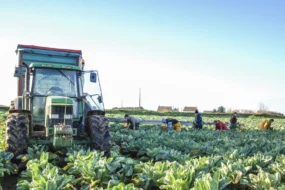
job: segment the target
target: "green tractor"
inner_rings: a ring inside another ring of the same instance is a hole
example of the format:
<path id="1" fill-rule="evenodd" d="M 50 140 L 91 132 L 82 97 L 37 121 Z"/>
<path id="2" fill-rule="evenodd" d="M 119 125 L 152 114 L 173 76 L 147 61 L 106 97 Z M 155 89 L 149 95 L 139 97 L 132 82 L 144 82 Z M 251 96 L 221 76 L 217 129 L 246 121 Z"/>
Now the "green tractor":
<path id="1" fill-rule="evenodd" d="M 111 149 L 109 129 L 110 129 L 108 120 L 105 116 L 104 105 L 98 72 L 95 70 L 84 71 L 85 63 L 80 50 L 61 49 L 27 45 L 18 45 L 16 52 L 18 55 L 18 65 L 15 69 L 14 77 L 18 77 L 18 96 L 12 101 L 6 123 L 6 151 L 13 152 L 15 156 L 25 153 L 29 144 L 40 144 L 49 145 L 55 148 L 69 147 L 75 144 L 82 144 L 90 145 L 92 149 L 103 151 L 107 157 Z"/>

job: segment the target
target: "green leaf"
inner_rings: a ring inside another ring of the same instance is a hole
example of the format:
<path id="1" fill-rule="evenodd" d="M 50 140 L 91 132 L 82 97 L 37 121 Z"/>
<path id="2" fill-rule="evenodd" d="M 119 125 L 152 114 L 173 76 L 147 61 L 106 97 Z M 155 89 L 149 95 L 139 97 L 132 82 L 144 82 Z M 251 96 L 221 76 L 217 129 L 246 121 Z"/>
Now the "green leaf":
<path id="1" fill-rule="evenodd" d="M 211 190 L 219 190 L 219 186 L 220 172 L 218 171 L 217 170 L 214 174 L 212 181 L 211 188 Z"/>

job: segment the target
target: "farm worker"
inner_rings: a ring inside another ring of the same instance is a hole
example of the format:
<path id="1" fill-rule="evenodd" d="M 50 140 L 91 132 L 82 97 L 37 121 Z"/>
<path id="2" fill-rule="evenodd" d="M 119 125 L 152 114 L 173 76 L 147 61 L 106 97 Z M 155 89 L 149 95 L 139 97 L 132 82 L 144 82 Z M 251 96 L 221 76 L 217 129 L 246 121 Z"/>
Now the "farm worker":
<path id="1" fill-rule="evenodd" d="M 162 119 L 162 123 L 168 124 L 167 125 L 167 127 L 162 128 L 165 129 L 167 128 L 169 130 L 173 128 L 175 130 L 176 130 L 180 132 L 181 130 L 181 125 L 180 121 L 176 120 L 177 119 L 164 118 Z"/>
<path id="2" fill-rule="evenodd" d="M 215 129 L 218 130 L 228 130 L 228 128 L 225 123 L 224 123 L 219 120 L 215 120 L 214 122 L 215 126 Z"/>
<path id="3" fill-rule="evenodd" d="M 140 122 L 139 121 L 137 118 L 130 116 L 127 114 L 125 114 L 124 118 L 125 118 L 124 122 L 125 121 L 127 122 L 126 127 L 127 128 L 134 129 L 138 129 L 139 127 Z"/>
<path id="4" fill-rule="evenodd" d="M 202 117 L 198 110 L 195 110 L 195 120 L 193 124 L 193 127 L 196 129 L 202 129 L 203 121 L 202 122 Z"/>
<path id="5" fill-rule="evenodd" d="M 268 130 L 272 129 L 271 125 L 274 121 L 274 119 L 270 119 L 268 122 L 268 120 L 264 120 L 258 127 L 259 129 Z"/>
<path id="6" fill-rule="evenodd" d="M 230 120 L 230 129 L 236 129 L 238 127 L 237 120 L 237 114 L 238 113 L 234 112 Z"/>

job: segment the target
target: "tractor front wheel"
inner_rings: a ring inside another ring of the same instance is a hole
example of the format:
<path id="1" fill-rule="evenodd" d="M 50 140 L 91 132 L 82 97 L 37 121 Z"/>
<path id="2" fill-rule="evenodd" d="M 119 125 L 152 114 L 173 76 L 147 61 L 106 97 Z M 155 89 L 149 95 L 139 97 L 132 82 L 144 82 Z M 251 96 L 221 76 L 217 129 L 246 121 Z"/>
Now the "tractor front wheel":
<path id="1" fill-rule="evenodd" d="M 87 123 L 86 128 L 87 126 L 87 132 L 89 135 L 91 139 L 91 148 L 94 149 L 101 151 L 104 151 L 104 155 L 107 156 L 109 156 L 111 147 L 109 129 L 110 131 L 109 123 L 108 119 L 105 116 L 101 115 L 92 115 L 87 118 Z"/>
<path id="2" fill-rule="evenodd" d="M 21 113 L 10 113 L 7 118 L 6 123 L 6 151 L 14 153 L 15 158 L 16 157 L 20 154 L 24 153 L 27 149 L 28 143 L 28 134 L 29 118 L 27 114 Z"/>

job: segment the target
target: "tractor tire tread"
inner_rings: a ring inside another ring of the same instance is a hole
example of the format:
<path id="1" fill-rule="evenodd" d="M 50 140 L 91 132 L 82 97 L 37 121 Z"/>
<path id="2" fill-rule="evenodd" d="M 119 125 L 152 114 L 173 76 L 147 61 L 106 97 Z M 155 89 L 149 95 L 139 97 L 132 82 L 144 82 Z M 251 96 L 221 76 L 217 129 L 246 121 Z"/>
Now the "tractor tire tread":
<path id="1" fill-rule="evenodd" d="M 93 116 L 89 116 L 87 123 L 88 123 L 87 129 L 91 139 L 91 148 L 94 149 L 101 151 L 104 151 L 105 155 L 105 156 L 109 156 L 111 147 L 109 129 L 110 129 L 108 120 L 105 116 L 95 115 L 91 115 Z"/>
<path id="2" fill-rule="evenodd" d="M 6 151 L 14 153 L 15 157 L 23 153 L 27 150 L 28 140 L 28 130 L 29 122 L 28 115 L 21 113 L 12 113 L 7 116 L 6 125 Z"/>

